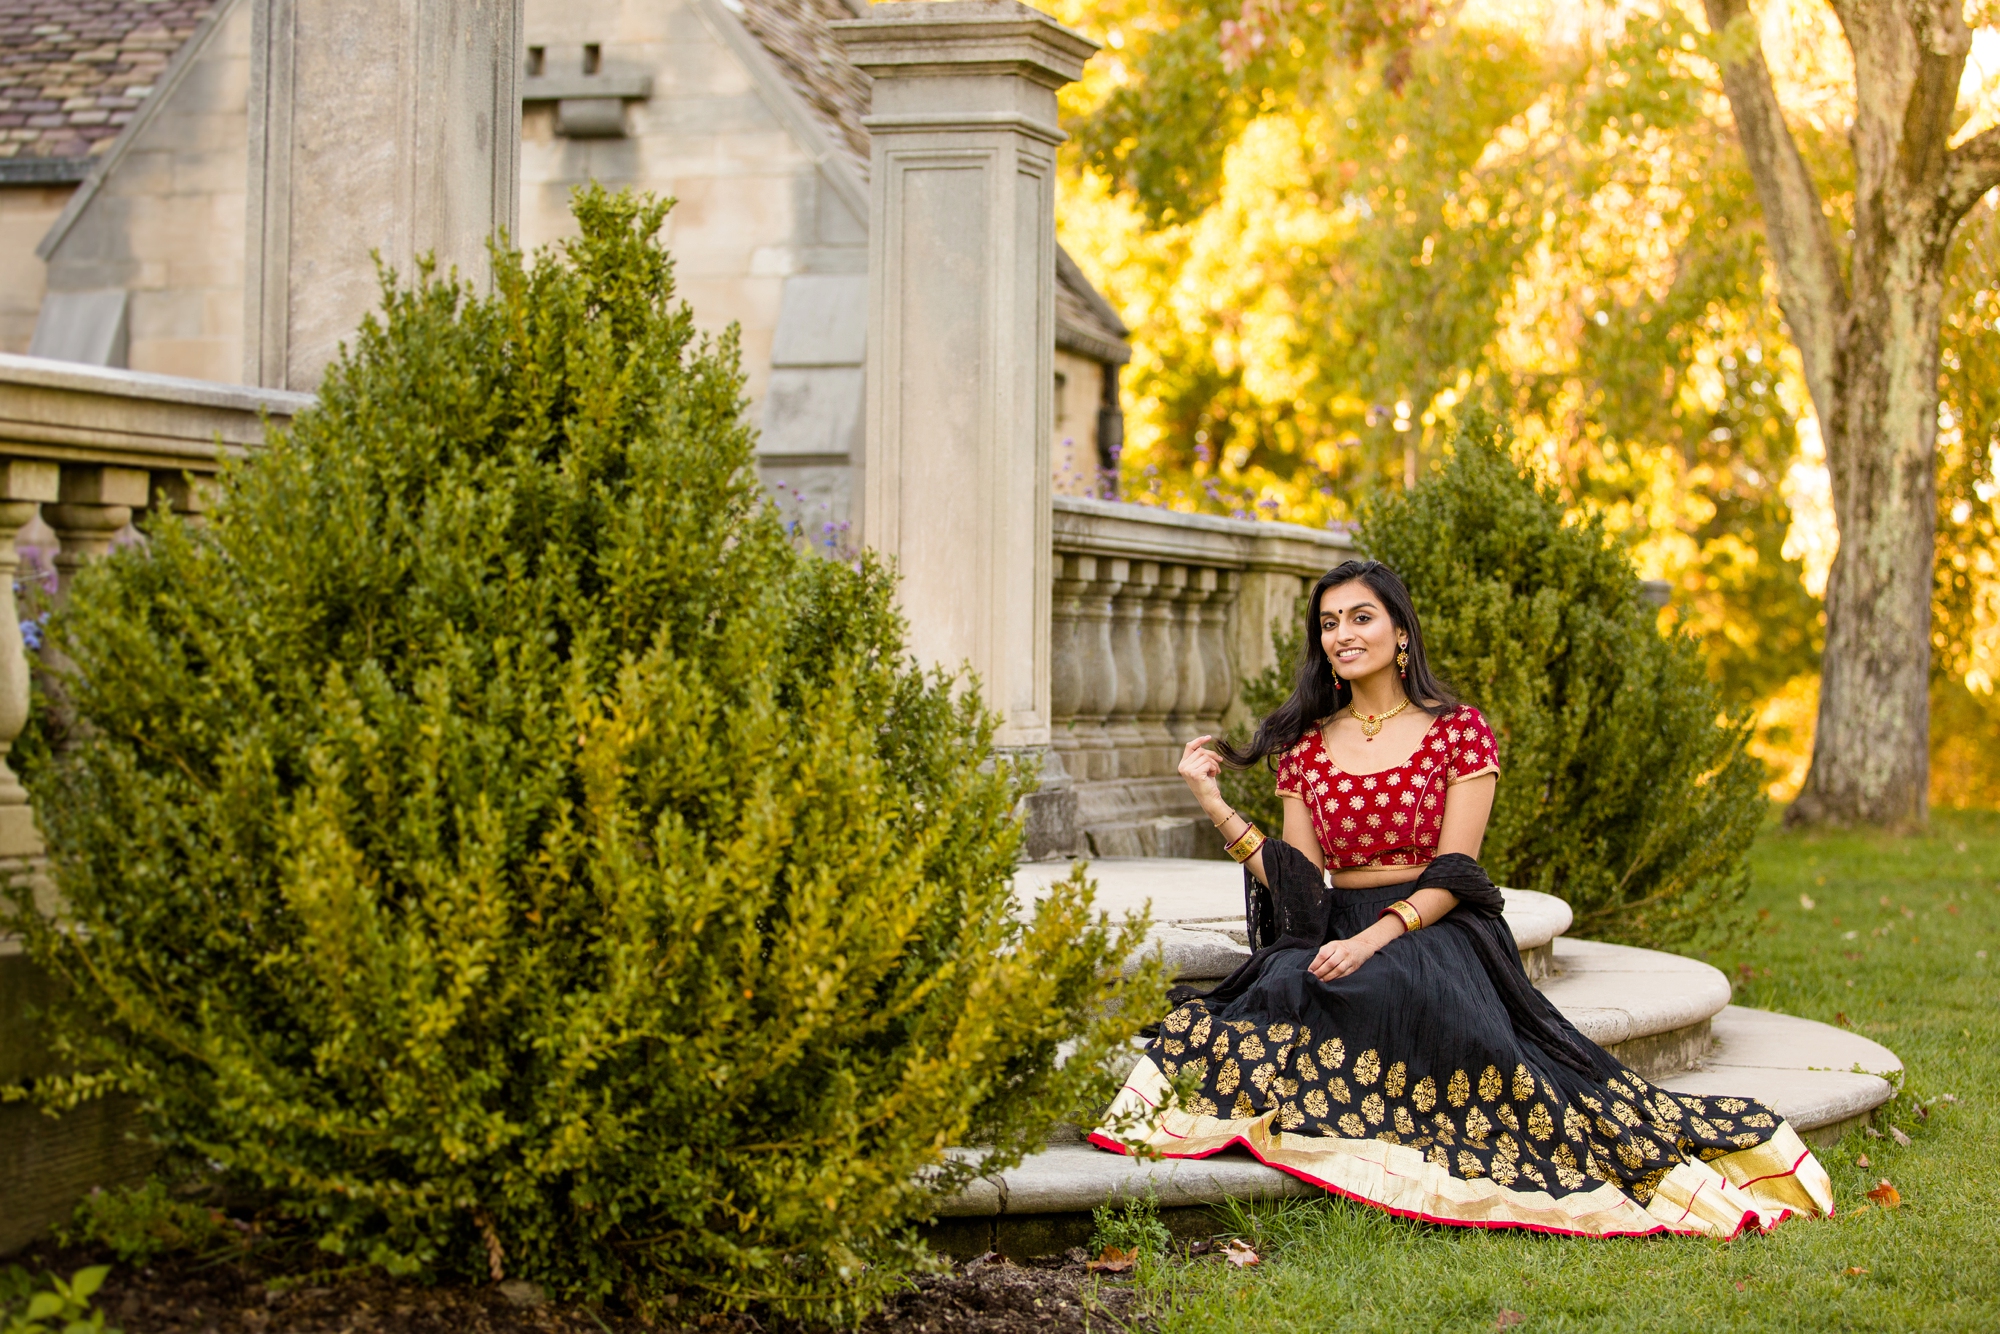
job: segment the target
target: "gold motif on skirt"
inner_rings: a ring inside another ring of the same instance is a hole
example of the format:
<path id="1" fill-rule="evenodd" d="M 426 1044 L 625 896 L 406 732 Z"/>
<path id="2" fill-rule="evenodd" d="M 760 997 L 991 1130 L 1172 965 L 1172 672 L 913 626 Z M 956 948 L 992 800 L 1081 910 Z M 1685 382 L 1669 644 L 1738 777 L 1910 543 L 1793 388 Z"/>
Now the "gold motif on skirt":
<path id="1" fill-rule="evenodd" d="M 1500 1098 L 1503 1088 L 1503 1077 L 1494 1065 L 1488 1064 L 1479 1078 L 1478 1093 L 1482 1101 L 1493 1102 Z"/>
<path id="2" fill-rule="evenodd" d="M 1530 1110 L 1527 1122 L 1528 1133 L 1538 1140 L 1549 1140 L 1554 1133 L 1554 1121 L 1546 1106 L 1537 1102 Z"/>
<path id="3" fill-rule="evenodd" d="M 1344 1063 L 1346 1058 L 1344 1044 L 1337 1036 L 1323 1041 L 1317 1049 L 1317 1056 L 1320 1064 L 1326 1067 L 1328 1071 L 1337 1071 Z"/>
<path id="4" fill-rule="evenodd" d="M 1447 1086 L 1447 1099 L 1453 1107 L 1463 1107 L 1470 1097 L 1470 1084 L 1466 1073 L 1463 1069 L 1454 1071 Z"/>
<path id="5" fill-rule="evenodd" d="M 1378 1052 L 1370 1048 L 1355 1060 L 1354 1075 L 1357 1083 L 1365 1087 L 1374 1084 L 1381 1075 L 1381 1062 Z"/>
<path id="6" fill-rule="evenodd" d="M 1518 1064 L 1512 1080 L 1512 1099 L 1517 1103 L 1526 1102 L 1534 1097 L 1535 1089 L 1534 1075 L 1523 1062 Z"/>
<path id="7" fill-rule="evenodd" d="M 1418 1111 L 1424 1113 L 1429 1113 L 1435 1105 L 1437 1098 L 1435 1081 L 1427 1074 L 1417 1083 L 1412 1092 L 1412 1100 Z"/>
<path id="8" fill-rule="evenodd" d="M 1405 1091 L 1407 1070 L 1405 1062 L 1398 1061 L 1389 1068 L 1384 1081 L 1384 1092 L 1391 1098 L 1400 1098 Z"/>
<path id="9" fill-rule="evenodd" d="M 1380 1125 L 1384 1119 L 1386 1109 L 1385 1104 L 1380 1094 L 1371 1092 L 1362 1100 L 1361 1109 L 1363 1115 L 1371 1125 Z"/>

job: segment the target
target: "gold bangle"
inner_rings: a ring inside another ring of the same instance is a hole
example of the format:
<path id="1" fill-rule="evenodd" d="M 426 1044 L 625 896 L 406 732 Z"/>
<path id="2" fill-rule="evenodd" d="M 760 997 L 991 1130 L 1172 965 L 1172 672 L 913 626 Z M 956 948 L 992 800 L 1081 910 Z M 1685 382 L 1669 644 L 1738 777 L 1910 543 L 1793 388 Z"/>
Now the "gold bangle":
<path id="1" fill-rule="evenodd" d="M 1246 822 L 1246 831 L 1236 839 L 1225 845 L 1225 851 L 1236 863 L 1243 863 L 1256 853 L 1265 841 L 1265 838 L 1255 826 Z"/>
<path id="2" fill-rule="evenodd" d="M 1403 922 L 1407 933 L 1419 930 L 1425 925 L 1419 912 L 1406 900 L 1399 900 L 1384 908 L 1380 915 L 1384 916 L 1392 914 L 1396 916 Z"/>

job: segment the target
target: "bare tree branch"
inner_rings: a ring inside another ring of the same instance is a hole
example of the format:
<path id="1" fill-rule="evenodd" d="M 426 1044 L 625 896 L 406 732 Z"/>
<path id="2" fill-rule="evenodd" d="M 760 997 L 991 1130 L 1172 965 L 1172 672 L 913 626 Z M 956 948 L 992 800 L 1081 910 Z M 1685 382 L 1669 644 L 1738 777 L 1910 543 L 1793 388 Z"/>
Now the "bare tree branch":
<path id="1" fill-rule="evenodd" d="M 1765 218 L 1767 240 L 1777 269 L 1779 302 L 1799 348 L 1810 393 L 1822 414 L 1832 409 L 1839 333 L 1849 299 L 1822 202 L 1784 117 L 1761 48 L 1753 42 L 1743 58 L 1722 65 L 1724 85 Z M 1747 0 L 1703 0 L 1710 29 L 1720 34 L 1738 17 L 1749 23 Z"/>
<path id="2" fill-rule="evenodd" d="M 1961 217 L 1985 194 L 2000 184 L 2000 125 L 1986 129 L 1948 153 L 1945 206 L 1948 219 L 1954 222 Z"/>

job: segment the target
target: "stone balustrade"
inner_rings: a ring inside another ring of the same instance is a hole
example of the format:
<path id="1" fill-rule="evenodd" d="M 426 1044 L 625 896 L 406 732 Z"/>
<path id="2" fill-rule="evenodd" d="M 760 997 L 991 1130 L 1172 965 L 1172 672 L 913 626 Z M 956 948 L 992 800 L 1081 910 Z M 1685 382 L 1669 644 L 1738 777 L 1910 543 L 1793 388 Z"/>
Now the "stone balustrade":
<path id="1" fill-rule="evenodd" d="M 1069 496 L 1055 496 L 1053 519 L 1051 678 L 1052 748 L 1075 791 L 1077 847 L 1053 849 L 1100 856 L 1218 855 L 1175 769 L 1185 740 L 1246 720 L 1239 696 L 1242 681 L 1272 665 L 1272 622 L 1290 618 L 1297 599 L 1321 573 L 1353 553 L 1346 534 L 1283 524 L 1235 520 Z"/>
<path id="2" fill-rule="evenodd" d="M 60 598 L 78 567 L 123 541 L 137 540 L 133 519 L 153 507 L 199 513 L 204 486 L 225 456 L 240 456 L 262 443 L 266 417 L 281 425 L 310 400 L 309 396 L 0 354 L 0 858 L 32 857 L 41 850 L 25 792 L 4 758 L 28 719 L 29 670 L 21 627 L 22 547 L 51 560 L 54 586 L 35 590 Z"/>

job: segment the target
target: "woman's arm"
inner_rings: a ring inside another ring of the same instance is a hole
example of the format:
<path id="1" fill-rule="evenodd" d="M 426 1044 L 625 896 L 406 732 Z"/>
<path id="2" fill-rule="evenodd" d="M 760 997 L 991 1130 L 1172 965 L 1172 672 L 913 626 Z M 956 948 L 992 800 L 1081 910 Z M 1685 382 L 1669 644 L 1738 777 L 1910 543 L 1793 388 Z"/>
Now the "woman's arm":
<path id="1" fill-rule="evenodd" d="M 1234 810 L 1220 791 L 1218 776 L 1222 763 L 1220 756 L 1204 747 L 1212 738 L 1205 735 L 1188 742 L 1178 770 L 1226 844 L 1242 836 L 1250 822 Z M 1312 827 L 1310 816 L 1302 799 L 1288 794 L 1281 794 L 1284 816 L 1283 840 L 1306 855 L 1318 869 L 1324 870 L 1324 856 Z M 1261 847 L 1243 862 L 1259 883 L 1268 885 Z"/>
<path id="2" fill-rule="evenodd" d="M 1462 780 L 1448 788 L 1437 854 L 1462 853 L 1477 859 L 1497 788 L 1497 772 Z M 1347 940 L 1327 942 L 1308 970 L 1325 981 L 1352 973 L 1384 945 L 1407 931 L 1401 919 L 1390 913 Z M 1444 889 L 1430 888 L 1416 891 L 1406 898 L 1426 926 L 1433 925 L 1458 905 L 1456 897 Z"/>

